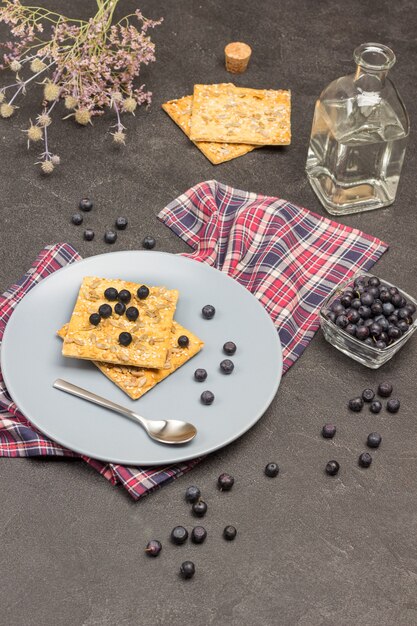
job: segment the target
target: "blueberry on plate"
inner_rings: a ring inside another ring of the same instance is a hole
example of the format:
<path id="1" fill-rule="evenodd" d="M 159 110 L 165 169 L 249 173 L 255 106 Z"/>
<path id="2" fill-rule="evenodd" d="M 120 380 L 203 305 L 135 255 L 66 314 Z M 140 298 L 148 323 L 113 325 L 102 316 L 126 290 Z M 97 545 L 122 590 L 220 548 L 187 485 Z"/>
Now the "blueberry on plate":
<path id="1" fill-rule="evenodd" d="M 98 312 L 101 317 L 105 319 L 110 317 L 112 313 L 112 308 L 110 305 L 106 304 L 103 304 L 99 307 Z"/>
<path id="2" fill-rule="evenodd" d="M 207 512 L 208 508 L 207 504 L 202 500 L 200 498 L 197 502 L 193 503 L 192 507 L 192 511 L 195 516 L 200 517 L 204 517 Z"/>
<path id="3" fill-rule="evenodd" d="M 392 394 L 393 388 L 392 384 L 388 382 L 383 382 L 379 384 L 378 389 L 378 395 L 382 397 L 388 397 Z"/>
<path id="4" fill-rule="evenodd" d="M 392 413 L 396 413 L 399 411 L 400 407 L 400 400 L 396 399 L 389 399 L 386 406 L 388 412 Z"/>
<path id="5" fill-rule="evenodd" d="M 95 234 L 93 230 L 91 229 L 86 229 L 84 232 L 84 239 L 87 241 L 92 241 L 94 238 Z"/>
<path id="6" fill-rule="evenodd" d="M 121 316 L 122 315 L 125 313 L 126 309 L 125 305 L 121 302 L 117 302 L 115 306 L 114 305 L 114 310 L 116 314 Z"/>
<path id="7" fill-rule="evenodd" d="M 89 318 L 89 320 L 92 325 L 96 326 L 100 323 L 101 319 L 101 317 L 99 313 L 92 313 Z"/>
<path id="8" fill-rule="evenodd" d="M 182 336 L 178 337 L 177 344 L 178 342 L 179 347 L 183 348 L 187 348 L 189 344 L 189 338 L 185 335 L 180 335 Z"/>
<path id="9" fill-rule="evenodd" d="M 195 566 L 193 562 L 191 561 L 185 561 L 181 564 L 180 569 L 180 574 L 182 578 L 186 579 L 190 579 L 194 576 L 195 572 Z"/>
<path id="10" fill-rule="evenodd" d="M 191 486 L 186 489 L 185 496 L 185 498 L 187 502 L 192 503 L 197 502 L 201 495 L 201 492 L 199 488 L 195 486 Z"/>
<path id="11" fill-rule="evenodd" d="M 148 287 L 144 285 L 143 285 L 139 287 L 137 291 L 137 297 L 141 300 L 142 300 L 146 299 L 149 295 L 150 292 Z"/>
<path id="12" fill-rule="evenodd" d="M 272 462 L 267 464 L 264 470 L 265 475 L 269 477 L 276 477 L 279 473 L 279 467 L 276 463 Z"/>
<path id="13" fill-rule="evenodd" d="M 223 536 L 227 541 L 231 541 L 235 539 L 237 535 L 237 529 L 233 526 L 229 525 L 224 528 L 223 532 Z"/>
<path id="14" fill-rule="evenodd" d="M 336 427 L 332 424 L 325 424 L 323 427 L 321 432 L 324 439 L 325 438 L 330 439 L 334 437 L 336 433 Z"/>
<path id="15" fill-rule="evenodd" d="M 79 201 L 79 209 L 85 212 L 88 212 L 92 210 L 93 206 L 93 202 L 88 198 L 84 198 Z"/>
<path id="16" fill-rule="evenodd" d="M 224 353 L 230 356 L 234 354 L 235 354 L 237 348 L 235 343 L 231 341 L 227 341 L 223 346 L 223 349 Z"/>
<path id="17" fill-rule="evenodd" d="M 74 225 L 81 225 L 83 221 L 83 216 L 79 213 L 75 213 L 72 217 L 72 219 L 71 220 Z"/>
<path id="18" fill-rule="evenodd" d="M 131 321 L 135 321 L 138 319 L 139 315 L 139 310 L 135 307 L 133 306 L 131 306 L 127 308 L 126 313 L 126 317 Z"/>
<path id="19" fill-rule="evenodd" d="M 380 445 L 382 441 L 382 437 L 379 433 L 373 432 L 368 435 L 367 439 L 367 443 L 368 447 L 373 448 L 378 448 Z"/>
<path id="20" fill-rule="evenodd" d="M 128 224 L 128 220 L 124 217 L 118 217 L 115 222 L 115 225 L 118 230 L 125 230 Z"/>
<path id="21" fill-rule="evenodd" d="M 202 368 L 197 368 L 194 373 L 194 377 L 197 382 L 203 382 L 206 380 L 207 376 L 207 372 L 206 370 Z"/>
<path id="22" fill-rule="evenodd" d="M 338 471 L 339 473 L 340 466 L 338 462 L 334 460 L 331 460 L 326 464 L 325 471 L 328 475 L 333 476 L 337 475 Z"/>
<path id="23" fill-rule="evenodd" d="M 200 397 L 201 398 L 201 402 L 205 405 L 211 405 L 213 402 L 215 397 L 213 393 L 211 391 L 207 390 L 203 392 L 202 393 Z"/>
<path id="24" fill-rule="evenodd" d="M 355 412 L 359 412 L 362 410 L 364 403 L 362 398 L 361 397 L 358 397 L 351 399 L 348 404 L 350 410 Z"/>
<path id="25" fill-rule="evenodd" d="M 116 242 L 117 238 L 117 234 L 115 231 L 111 230 L 106 230 L 104 236 L 104 241 L 109 244 L 113 244 Z"/>
<path id="26" fill-rule="evenodd" d="M 157 557 L 160 553 L 162 549 L 162 544 L 157 540 L 152 540 L 150 541 L 149 541 L 145 549 L 145 553 L 149 556 L 153 557 Z"/>
<path id="27" fill-rule="evenodd" d="M 118 297 L 118 293 L 117 289 L 110 287 L 105 290 L 104 295 L 105 298 L 110 301 L 114 301 L 117 300 Z"/>
<path id="28" fill-rule="evenodd" d="M 369 388 L 366 389 L 362 391 L 362 398 L 364 401 L 365 402 L 372 402 L 375 396 L 375 394 L 373 390 Z"/>
<path id="29" fill-rule="evenodd" d="M 369 468 L 372 462 L 372 458 L 371 456 L 368 452 L 364 452 L 360 454 L 358 461 L 360 467 L 365 468 Z"/>
<path id="30" fill-rule="evenodd" d="M 202 308 L 202 312 L 203 318 L 209 320 L 213 318 L 215 314 L 215 307 L 211 305 L 206 305 Z"/>
<path id="31" fill-rule="evenodd" d="M 129 346 L 132 341 L 132 336 L 130 333 L 123 331 L 125 332 L 120 333 L 119 338 L 119 342 L 121 345 L 126 347 Z"/>
<path id="32" fill-rule="evenodd" d="M 118 296 L 119 300 L 125 304 L 129 303 L 131 299 L 131 294 L 128 290 L 124 289 L 120 291 Z"/>
<path id="33" fill-rule="evenodd" d="M 223 374 L 229 375 L 233 372 L 234 368 L 234 364 L 230 359 L 226 359 L 220 362 L 220 369 Z"/>
<path id="34" fill-rule="evenodd" d="M 191 538 L 192 542 L 196 544 L 203 544 L 207 537 L 207 532 L 205 528 L 201 526 L 197 526 L 192 529 Z"/>
<path id="35" fill-rule="evenodd" d="M 156 240 L 151 236 L 147 236 L 143 239 L 142 244 L 143 248 L 149 250 L 153 249 L 154 248 L 156 244 Z"/>
<path id="36" fill-rule="evenodd" d="M 176 526 L 171 532 L 171 542 L 177 545 L 181 545 L 185 543 L 188 538 L 188 533 L 187 529 L 182 526 Z"/>

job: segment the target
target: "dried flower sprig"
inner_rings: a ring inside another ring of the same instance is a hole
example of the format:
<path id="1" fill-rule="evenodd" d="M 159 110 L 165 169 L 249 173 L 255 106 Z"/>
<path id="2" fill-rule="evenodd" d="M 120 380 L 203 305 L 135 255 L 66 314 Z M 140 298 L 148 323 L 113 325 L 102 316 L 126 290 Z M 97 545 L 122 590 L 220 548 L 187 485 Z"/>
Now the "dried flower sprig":
<path id="1" fill-rule="evenodd" d="M 124 145 L 126 140 L 126 130 L 121 121 L 121 113 L 134 113 L 137 107 L 151 102 L 151 92 L 145 90 L 144 85 L 135 88 L 134 82 L 140 72 L 140 66 L 155 61 L 154 45 L 147 33 L 149 29 L 159 25 L 162 20 L 154 21 L 144 18 L 139 9 L 117 22 L 113 23 L 114 12 L 120 0 L 96 0 L 97 12 L 89 21 L 72 19 L 40 7 L 25 6 L 18 0 L 3 0 L 0 10 L 0 21 L 8 26 L 12 36 L 11 40 L 0 44 L 5 51 L 0 69 L 9 69 L 15 73 L 15 81 L 0 90 L 0 117 L 6 119 L 12 117 L 17 107 L 17 97 L 26 95 L 27 87 L 35 80 L 43 85 L 42 111 L 26 131 L 28 143 L 44 141 L 44 150 L 40 156 L 38 163 L 44 173 L 50 174 L 60 162 L 59 157 L 50 151 L 48 141 L 48 129 L 52 122 L 51 113 L 59 101 L 63 101 L 65 108 L 71 112 L 64 119 L 71 117 L 80 125 L 86 126 L 92 123 L 92 118 L 110 109 L 114 111 L 116 118 L 115 131 L 111 134 L 116 145 Z M 140 30 L 132 24 L 132 19 L 137 19 L 140 24 Z"/>

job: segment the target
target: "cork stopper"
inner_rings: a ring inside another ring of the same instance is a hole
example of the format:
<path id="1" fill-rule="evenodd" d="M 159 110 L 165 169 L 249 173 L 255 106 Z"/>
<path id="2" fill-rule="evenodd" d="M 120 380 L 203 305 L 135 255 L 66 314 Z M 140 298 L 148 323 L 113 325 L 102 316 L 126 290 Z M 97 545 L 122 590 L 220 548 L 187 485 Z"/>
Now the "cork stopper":
<path id="1" fill-rule="evenodd" d="M 226 70 L 231 73 L 243 73 L 247 68 L 252 51 L 249 45 L 241 42 L 230 42 L 225 48 L 225 62 Z"/>

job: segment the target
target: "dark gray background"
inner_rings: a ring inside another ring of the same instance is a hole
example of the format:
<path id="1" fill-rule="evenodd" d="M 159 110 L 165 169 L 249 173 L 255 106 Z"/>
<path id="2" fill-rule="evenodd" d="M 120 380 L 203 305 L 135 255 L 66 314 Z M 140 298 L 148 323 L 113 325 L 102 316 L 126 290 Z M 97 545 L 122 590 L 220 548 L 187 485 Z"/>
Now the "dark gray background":
<path id="1" fill-rule="evenodd" d="M 417 345 L 415 338 L 392 362 L 376 373 L 365 369 L 329 347 L 319 333 L 303 356 L 285 377 L 274 403 L 259 424 L 239 441 L 202 462 L 192 473 L 136 504 L 81 462 L 1 459 L 0 623 L 10 625 L 195 625 L 244 626 L 295 625 L 408 625 L 417 623 L 416 407 L 415 388 Z M 128 144 L 120 153 L 113 149 L 109 135 L 110 117 L 95 121 L 94 128 L 82 129 L 56 115 L 50 139 L 63 164 L 50 179 L 41 178 L 33 165 L 37 152 L 27 153 L 22 129 L 38 110 L 29 96 L 13 119 L 0 122 L 0 202 L 1 236 L 0 290 L 19 278 L 45 244 L 67 240 L 85 256 L 109 251 L 100 236 L 119 214 L 129 217 L 130 226 L 111 250 L 137 249 L 146 233 L 156 236 L 158 250 L 181 252 L 187 248 L 156 220 L 157 211 L 189 186 L 210 178 L 253 191 L 281 196 L 324 214 L 307 182 L 304 167 L 315 99 L 332 79 L 352 71 L 353 47 L 365 41 L 379 41 L 393 47 L 399 61 L 391 73 L 410 112 L 412 131 L 396 204 L 385 210 L 344 218 L 344 222 L 387 240 L 392 247 L 377 266 L 377 273 L 416 295 L 417 243 L 415 183 L 417 106 L 415 97 L 416 3 L 412 1 L 330 0 L 263 1 L 235 0 L 176 1 L 142 0 L 139 4 L 148 17 L 164 16 L 164 24 L 154 32 L 157 60 L 141 76 L 154 94 L 152 107 L 127 120 Z M 159 108 L 165 100 L 191 93 L 195 82 L 220 82 L 232 79 L 223 68 L 223 47 L 231 40 L 243 40 L 254 47 L 250 69 L 234 81 L 243 86 L 292 89 L 293 101 L 293 144 L 285 150 L 263 149 L 214 168 Z M 204 522 L 210 536 L 204 546 L 173 547 L 167 542 L 170 529 L 180 522 L 190 529 L 195 524 L 182 497 L 190 482 L 200 485 L 210 507 Z M 367 386 L 390 378 L 403 405 L 398 416 L 347 413 L 346 401 Z M 94 243 L 82 242 L 81 231 L 68 223 L 79 198 L 89 194 L 95 201 L 95 211 L 86 219 L 97 231 Z M 357 459 L 369 431 L 380 431 L 384 442 L 368 472 L 357 468 Z M 93 0 L 49 0 L 48 6 L 86 18 L 93 11 Z M 237 482 L 232 493 L 220 494 L 214 484 L 221 470 L 233 473 Z M 184 583 L 176 575 L 183 559 L 192 557 L 198 569 L 194 580 Z M 156 561 L 144 557 L 143 546 L 153 536 L 163 541 L 165 550 Z M 335 421 L 339 432 L 334 442 L 321 440 L 320 429 L 325 421 Z M 225 523 L 235 523 L 240 533 L 235 543 L 227 544 L 220 536 Z M 338 479 L 324 476 L 323 465 L 332 457 L 342 463 Z M 275 481 L 263 477 L 263 466 L 272 459 L 278 462 L 282 471 Z M 133 0 L 126 0 L 119 9 L 127 13 L 138 5 Z"/>

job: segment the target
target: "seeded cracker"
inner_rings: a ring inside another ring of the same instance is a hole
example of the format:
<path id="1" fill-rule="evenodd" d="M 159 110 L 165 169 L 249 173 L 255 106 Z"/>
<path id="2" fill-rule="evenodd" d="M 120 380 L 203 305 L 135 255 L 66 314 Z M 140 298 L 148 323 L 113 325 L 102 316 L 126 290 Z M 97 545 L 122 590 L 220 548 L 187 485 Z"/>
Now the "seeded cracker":
<path id="1" fill-rule="evenodd" d="M 107 378 L 108 378 L 130 397 L 134 400 L 138 399 L 167 377 L 178 369 L 200 351 L 204 345 L 202 341 L 192 333 L 174 321 L 171 329 L 170 344 L 170 348 L 166 362 L 163 368 L 159 369 L 149 369 L 127 366 L 123 366 L 94 361 L 93 362 Z M 186 335 L 189 339 L 189 344 L 187 348 L 180 348 L 177 342 L 180 335 Z M 67 333 L 69 324 L 65 324 L 57 333 L 60 338 L 64 339 Z"/>
<path id="2" fill-rule="evenodd" d="M 194 142 L 195 144 L 211 163 L 215 165 L 228 161 L 248 153 L 258 146 L 251 146 L 247 144 L 236 144 L 205 142 Z M 166 102 L 161 106 L 164 110 L 183 131 L 189 138 L 190 134 L 190 127 L 193 96 L 189 95 L 182 98 Z"/>
<path id="3" fill-rule="evenodd" d="M 289 91 L 281 90 L 259 90 L 236 87 L 229 83 L 209 85 L 195 85 L 194 90 L 191 121 L 190 140 L 195 141 L 223 142 L 258 145 L 288 145 L 291 141 L 291 96 Z"/>
<path id="4" fill-rule="evenodd" d="M 136 293 L 140 284 L 118 280 L 111 280 L 94 277 L 85 277 L 82 283 L 64 342 L 62 352 L 64 356 L 90 360 L 96 360 L 128 366 L 161 368 L 165 365 L 167 354 L 171 344 L 171 328 L 179 294 L 177 290 L 169 290 L 164 287 L 149 287 L 150 293 L 144 301 L 137 298 Z M 104 296 L 104 291 L 112 286 L 119 291 L 126 289 L 131 293 L 132 297 L 128 305 L 138 307 L 139 317 L 135 322 L 129 321 L 125 315 L 119 316 L 114 313 L 115 302 L 108 302 Z M 109 304 L 113 310 L 111 317 L 101 320 L 97 327 L 88 322 L 91 313 L 97 312 L 101 304 Z M 120 345 L 118 339 L 121 332 L 129 332 L 132 336 L 132 341 L 128 347 Z"/>

